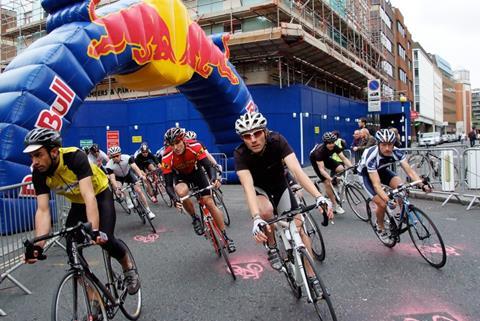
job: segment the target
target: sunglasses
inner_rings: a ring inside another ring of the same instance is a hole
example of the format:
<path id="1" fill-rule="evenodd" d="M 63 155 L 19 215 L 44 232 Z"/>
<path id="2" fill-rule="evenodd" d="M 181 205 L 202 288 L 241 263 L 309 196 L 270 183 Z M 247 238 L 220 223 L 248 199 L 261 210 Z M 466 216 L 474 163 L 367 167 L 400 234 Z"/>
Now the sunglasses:
<path id="1" fill-rule="evenodd" d="M 263 131 L 264 130 L 258 130 L 250 133 L 246 133 L 241 135 L 242 139 L 247 140 L 252 140 L 253 138 L 257 139 L 262 135 Z"/>
<path id="2" fill-rule="evenodd" d="M 112 155 L 111 158 L 117 158 L 121 156 L 121 154 L 115 154 L 117 155 Z"/>

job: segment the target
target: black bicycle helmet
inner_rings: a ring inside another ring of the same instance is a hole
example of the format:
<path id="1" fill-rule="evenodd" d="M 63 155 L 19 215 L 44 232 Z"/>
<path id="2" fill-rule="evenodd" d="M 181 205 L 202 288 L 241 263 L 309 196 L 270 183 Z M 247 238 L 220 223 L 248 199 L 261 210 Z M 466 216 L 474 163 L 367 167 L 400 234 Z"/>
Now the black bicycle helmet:
<path id="1" fill-rule="evenodd" d="M 169 145 L 173 145 L 176 142 L 183 139 L 185 135 L 185 130 L 182 128 L 175 127 L 168 129 L 165 134 L 164 137 L 165 142 Z"/>
<path id="2" fill-rule="evenodd" d="M 325 132 L 322 137 L 323 142 L 327 144 L 330 143 L 334 143 L 337 139 L 336 135 L 334 133 L 330 132 Z"/>
<path id="3" fill-rule="evenodd" d="M 35 128 L 28 132 L 24 140 L 24 144 L 25 148 L 23 151 L 25 153 L 29 153 L 37 150 L 42 147 L 46 147 L 49 150 L 55 147 L 61 147 L 62 140 L 59 132 L 51 129 L 45 128 Z"/>
<path id="4" fill-rule="evenodd" d="M 141 152 L 148 151 L 149 151 L 149 148 L 147 143 L 145 142 L 143 142 L 140 146 L 140 150 Z"/>
<path id="5" fill-rule="evenodd" d="M 99 147 L 98 144 L 92 144 L 90 147 L 90 152 L 93 153 L 97 152 L 99 151 Z"/>

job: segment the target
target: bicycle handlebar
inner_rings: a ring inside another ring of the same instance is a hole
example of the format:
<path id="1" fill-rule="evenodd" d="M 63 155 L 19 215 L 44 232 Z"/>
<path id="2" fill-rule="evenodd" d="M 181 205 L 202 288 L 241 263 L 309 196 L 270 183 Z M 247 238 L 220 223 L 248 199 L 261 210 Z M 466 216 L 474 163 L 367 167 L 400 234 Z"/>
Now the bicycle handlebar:
<path id="1" fill-rule="evenodd" d="M 46 234 L 41 236 L 36 237 L 30 240 L 27 239 L 24 243 L 24 246 L 28 248 L 29 247 L 33 247 L 34 244 L 43 241 L 57 237 L 60 237 L 65 235 L 70 234 L 77 230 L 82 231 L 84 235 L 89 236 L 91 239 L 92 232 L 93 234 L 92 226 L 90 222 L 82 223 L 84 222 L 79 222 L 76 226 L 70 227 L 65 227 L 60 230 L 61 231 Z"/>
<path id="2" fill-rule="evenodd" d="M 191 197 L 195 196 L 203 192 L 204 191 L 214 189 L 215 187 L 214 185 L 210 185 L 202 189 L 191 192 L 184 196 L 180 198 L 181 203 L 182 202 L 187 199 Z"/>
<path id="3" fill-rule="evenodd" d="M 312 210 L 318 206 L 315 204 L 310 204 L 312 205 L 305 206 L 301 206 L 298 208 L 283 212 L 283 213 L 272 219 L 266 221 L 267 224 L 270 225 L 282 220 L 292 220 L 296 215 L 304 213 Z M 326 204 L 320 206 L 323 210 L 323 215 L 324 219 L 322 223 L 320 223 L 324 226 L 328 226 L 328 217 L 327 215 L 328 205 Z"/>
<path id="4" fill-rule="evenodd" d="M 391 190 L 388 194 L 389 198 L 392 199 L 396 196 L 395 195 L 403 191 L 411 188 L 422 183 L 426 184 L 424 179 L 422 179 L 403 185 L 402 185 L 395 189 Z"/>
<path id="5" fill-rule="evenodd" d="M 332 179 L 335 178 L 339 177 L 345 173 L 351 170 L 356 168 L 357 167 L 356 165 L 352 165 L 352 166 L 345 168 L 341 171 L 337 173 L 333 176 L 332 175 Z"/>

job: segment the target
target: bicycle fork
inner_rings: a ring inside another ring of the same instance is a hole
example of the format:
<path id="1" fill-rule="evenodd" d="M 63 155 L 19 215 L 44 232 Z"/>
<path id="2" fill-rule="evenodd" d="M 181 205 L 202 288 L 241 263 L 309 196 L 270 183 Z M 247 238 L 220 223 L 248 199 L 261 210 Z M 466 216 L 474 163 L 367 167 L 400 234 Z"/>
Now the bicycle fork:
<path id="1" fill-rule="evenodd" d="M 288 252 L 292 252 L 294 258 L 294 262 L 293 276 L 295 280 L 297 286 L 304 288 L 307 298 L 308 303 L 313 303 L 313 299 L 308 283 L 307 276 L 305 272 L 304 266 L 304 262 L 302 261 L 300 253 L 303 251 L 307 251 L 305 246 L 301 238 L 300 234 L 297 230 L 297 227 L 294 221 L 289 223 L 283 222 L 277 222 L 282 226 L 279 230 L 280 236 L 288 256 Z M 282 266 L 282 272 L 287 273 L 285 266 Z M 292 245 L 296 246 L 292 250 Z"/>

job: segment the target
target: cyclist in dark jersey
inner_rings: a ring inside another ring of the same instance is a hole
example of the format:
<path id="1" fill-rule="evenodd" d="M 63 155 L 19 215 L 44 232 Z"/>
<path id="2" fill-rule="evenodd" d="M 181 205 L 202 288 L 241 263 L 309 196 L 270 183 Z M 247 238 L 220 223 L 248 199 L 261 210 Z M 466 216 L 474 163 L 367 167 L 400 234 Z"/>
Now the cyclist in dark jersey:
<path id="1" fill-rule="evenodd" d="M 221 183 L 216 174 L 216 170 L 213 165 L 209 160 L 201 144 L 193 140 L 185 140 L 185 130 L 173 127 L 166 131 L 164 138 L 168 146 L 165 151 L 162 161 L 162 165 L 167 193 L 174 201 L 177 208 L 184 208 L 191 216 L 194 230 L 199 236 L 204 233 L 200 220 L 195 213 L 195 209 L 192 202 L 188 199 L 180 202 L 179 198 L 188 195 L 189 189 L 193 186 L 200 189 L 207 187 L 212 184 L 219 188 Z M 211 213 L 217 225 L 224 235 L 227 242 L 228 251 L 233 252 L 236 250 L 234 242 L 226 235 L 224 222 L 222 213 L 215 204 L 210 190 L 205 190 L 201 196 L 204 200 L 207 207 Z"/>
<path id="2" fill-rule="evenodd" d="M 155 155 L 151 151 L 148 146 L 148 144 L 144 142 L 141 145 L 138 151 L 134 155 L 134 159 L 135 163 L 142 172 L 146 178 L 147 172 L 152 172 L 161 167 L 159 161 Z M 148 194 L 153 203 L 157 203 L 157 199 L 152 190 L 151 185 L 145 181 Z"/>
<path id="3" fill-rule="evenodd" d="M 278 214 L 299 207 L 286 179 L 284 165 L 291 171 L 302 187 L 316 199 L 317 204 L 328 203 L 303 171 L 292 149 L 284 137 L 277 132 L 269 131 L 266 127 L 267 121 L 261 113 L 254 112 L 242 115 L 236 122 L 235 126 L 237 134 L 239 134 L 243 141 L 234 151 L 235 166 L 237 174 L 244 189 L 247 203 L 253 220 L 253 235 L 256 242 L 268 243 L 268 259 L 273 268 L 277 270 L 281 269 L 282 265 L 275 239 L 273 227 L 267 226 L 265 220 L 273 218 L 275 208 Z M 308 250 L 311 252 L 311 240 L 301 227 L 301 217 L 297 222 L 301 237 Z M 312 284 L 318 284 L 309 265 L 306 265 L 307 273 L 311 279 Z M 333 214 L 329 205 L 328 217 L 332 218 Z M 261 230 L 261 225 L 266 225 L 266 231 Z"/>
<path id="4" fill-rule="evenodd" d="M 67 228 L 75 225 L 80 221 L 92 223 L 94 241 L 108 251 L 111 256 L 117 259 L 123 268 L 128 286 L 128 291 L 131 295 L 137 292 L 140 285 L 137 273 L 129 259 L 125 248 L 114 236 L 116 217 L 112 192 L 109 188 L 108 179 L 105 173 L 94 164 L 90 164 L 85 153 L 76 147 L 61 148 L 61 135 L 54 130 L 42 128 L 35 128 L 27 134 L 24 142 L 25 146 L 24 153 L 28 153 L 32 160 L 32 180 L 37 196 L 37 210 L 35 216 L 35 235 L 39 236 L 49 233 L 51 225 L 51 216 L 49 203 L 50 191 L 64 196 L 71 201 L 71 207 L 66 222 Z M 45 242 L 38 242 L 33 253 L 26 253 L 25 258 L 27 263 L 35 263 L 42 254 Z"/>
<path id="5" fill-rule="evenodd" d="M 345 211 L 336 201 L 333 191 L 332 180 L 332 176 L 344 169 L 344 164 L 348 167 L 352 166 L 351 162 L 344 155 L 341 148 L 337 145 L 335 143 L 338 139 L 336 135 L 331 132 L 325 132 L 323 136 L 322 135 L 323 144 L 316 144 L 310 153 L 310 162 L 315 172 L 323 184 L 324 184 L 326 193 L 331 201 L 334 205 L 334 212 L 338 214 L 343 214 Z M 344 163 L 339 162 L 333 158 L 336 156 Z M 330 170 L 330 173 L 326 170 Z"/>

